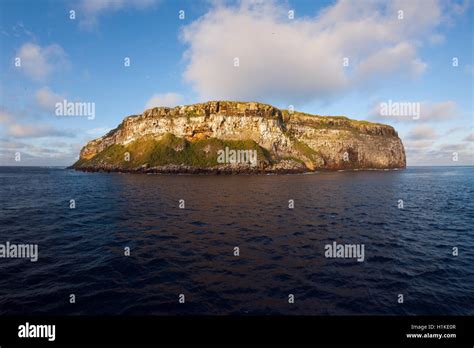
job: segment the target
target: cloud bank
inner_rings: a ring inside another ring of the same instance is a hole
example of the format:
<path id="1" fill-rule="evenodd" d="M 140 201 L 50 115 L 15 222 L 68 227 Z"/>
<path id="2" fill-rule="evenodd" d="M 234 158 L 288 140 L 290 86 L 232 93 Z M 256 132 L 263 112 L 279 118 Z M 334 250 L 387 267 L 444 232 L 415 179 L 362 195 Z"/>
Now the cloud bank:
<path id="1" fill-rule="evenodd" d="M 183 96 L 179 94 L 175 93 L 165 93 L 163 94 L 154 94 L 147 102 L 145 106 L 145 109 L 149 109 L 151 108 L 163 106 L 170 107 L 174 107 L 182 103 L 183 101 Z"/>
<path id="2" fill-rule="evenodd" d="M 187 63 L 183 78 L 192 85 L 203 100 L 217 99 L 283 101 L 289 104 L 329 100 L 346 92 L 360 87 L 375 79 L 380 80 L 390 77 L 415 78 L 424 72 L 427 66 L 419 54 L 419 48 L 427 37 L 437 42 L 442 38 L 436 29 L 452 15 L 437 0 L 413 1 L 406 0 L 382 1 L 355 1 L 341 0 L 312 17 L 291 17 L 290 9 L 275 1 L 242 1 L 239 5 L 227 6 L 218 3 L 204 16 L 183 28 L 181 37 L 187 48 L 184 57 Z"/>

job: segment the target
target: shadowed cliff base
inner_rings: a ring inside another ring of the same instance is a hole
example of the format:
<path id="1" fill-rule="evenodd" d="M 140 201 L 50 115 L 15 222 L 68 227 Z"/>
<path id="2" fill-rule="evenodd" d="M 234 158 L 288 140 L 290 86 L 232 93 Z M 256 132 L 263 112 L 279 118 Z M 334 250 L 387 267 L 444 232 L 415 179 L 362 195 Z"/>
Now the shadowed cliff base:
<path id="1" fill-rule="evenodd" d="M 156 173 L 202 173 L 225 174 L 252 173 L 300 173 L 318 170 L 365 169 L 386 169 L 405 168 L 406 163 L 404 147 L 396 131 L 391 126 L 364 121 L 352 120 L 342 116 L 321 116 L 286 110 L 281 110 L 270 105 L 252 102 L 213 101 L 204 103 L 172 108 L 160 107 L 145 110 L 143 114 L 126 117 L 118 127 L 107 134 L 86 144 L 81 151 L 80 159 L 71 167 L 78 170 Z"/>

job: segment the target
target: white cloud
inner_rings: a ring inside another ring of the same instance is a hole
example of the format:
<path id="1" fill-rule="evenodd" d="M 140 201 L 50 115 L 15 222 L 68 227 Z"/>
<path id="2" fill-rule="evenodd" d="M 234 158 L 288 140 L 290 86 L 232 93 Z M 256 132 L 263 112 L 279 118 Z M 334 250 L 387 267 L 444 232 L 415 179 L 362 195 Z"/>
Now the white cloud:
<path id="1" fill-rule="evenodd" d="M 4 140 L 0 139 L 0 149 L 5 150 L 13 150 L 25 148 L 25 147 L 29 145 L 27 144 L 26 143 L 13 140 Z"/>
<path id="2" fill-rule="evenodd" d="M 55 127 L 45 124 L 21 124 L 13 123 L 8 126 L 7 135 L 17 138 L 32 138 L 55 137 L 70 137 L 74 136 L 72 133 L 54 128 Z"/>
<path id="3" fill-rule="evenodd" d="M 434 142 L 430 140 L 418 140 L 414 141 L 405 141 L 404 144 L 406 149 L 407 159 L 407 163 L 410 165 L 474 165 L 474 158 L 473 154 L 474 148 L 472 143 L 463 142 L 465 143 L 445 143 L 435 146 Z M 454 155 L 457 155 L 459 161 L 453 161 Z"/>
<path id="4" fill-rule="evenodd" d="M 14 140 L 0 140 L 0 162 L 3 165 L 40 165 L 44 166 L 49 165 L 70 165 L 75 162 L 75 158 L 83 144 L 71 143 L 52 141 L 39 142 L 36 140 L 32 140 L 36 143 L 31 143 L 29 139 L 22 142 Z M 15 156 L 16 152 L 21 152 L 21 162 L 15 162 Z"/>
<path id="5" fill-rule="evenodd" d="M 415 153 L 421 150 L 423 150 L 431 148 L 434 143 L 433 141 L 429 140 L 414 140 L 412 141 L 406 141 L 405 140 L 404 145 L 407 151 L 407 153 Z"/>
<path id="6" fill-rule="evenodd" d="M 461 152 L 469 150 L 470 146 L 465 144 L 459 143 L 453 144 L 455 143 L 446 143 L 448 144 L 444 144 L 440 145 L 439 150 L 439 151 L 444 152 L 450 152 L 452 151 L 457 152 Z"/>
<path id="7" fill-rule="evenodd" d="M 5 109 L 0 107 L 0 123 L 3 125 L 0 128 L 1 133 L 6 136 L 16 138 L 32 138 L 55 137 L 73 137 L 75 136 L 73 132 L 68 130 L 58 129 L 49 124 L 26 122 L 20 123 L 16 121 L 20 118 L 17 114 L 9 112 Z"/>
<path id="8" fill-rule="evenodd" d="M 15 56 L 21 59 L 21 66 L 17 68 L 27 76 L 38 81 L 43 80 L 50 76 L 52 73 L 63 69 L 69 65 L 66 54 L 62 47 L 56 44 L 50 44 L 52 45 L 42 47 L 33 43 L 24 43 L 19 49 Z"/>
<path id="9" fill-rule="evenodd" d="M 242 1 L 238 6 L 225 6 L 219 2 L 204 16 L 183 28 L 182 39 L 188 46 L 184 56 L 187 61 L 184 78 L 192 84 L 202 99 L 226 99 L 270 101 L 275 100 L 288 103 L 325 100 L 349 90 L 359 88 L 375 75 L 382 81 L 387 77 L 396 75 L 402 77 L 416 77 L 425 70 L 426 64 L 419 56 L 418 51 L 427 34 L 436 34 L 436 28 L 444 21 L 442 8 L 436 0 L 414 1 L 405 0 L 391 1 L 351 1 L 341 0 L 326 8 L 314 17 L 288 18 L 288 8 L 275 2 L 258 0 L 254 1 Z M 343 57 L 349 57 L 349 67 L 343 67 Z M 400 9 L 404 11 L 403 21 L 396 18 Z M 239 58 L 239 67 L 234 67 L 234 58 Z"/>
<path id="10" fill-rule="evenodd" d="M 427 125 L 418 125 L 413 128 L 412 128 L 407 137 L 407 139 L 418 141 L 416 140 L 435 139 L 437 135 L 435 130 L 431 127 Z"/>
<path id="11" fill-rule="evenodd" d="M 420 109 L 420 119 L 427 121 L 442 121 L 451 119 L 460 116 L 460 111 L 458 105 L 453 101 L 443 101 L 445 102 L 433 103 L 422 103 Z"/>
<path id="12" fill-rule="evenodd" d="M 48 111 L 52 111 L 55 110 L 55 106 L 57 102 L 61 102 L 64 100 L 64 96 L 57 94 L 52 91 L 47 87 L 44 87 L 40 89 L 35 93 L 35 98 L 38 105 L 41 108 Z"/>
<path id="13" fill-rule="evenodd" d="M 136 9 L 141 10 L 149 8 L 156 3 L 156 0 L 81 0 L 78 5 L 79 9 L 78 18 L 80 18 L 80 27 L 87 29 L 91 29 L 97 26 L 98 17 L 106 13 L 110 13 L 125 9 Z"/>
<path id="14" fill-rule="evenodd" d="M 370 109 L 368 114 L 371 119 L 386 122 L 390 121 L 395 123 L 400 122 L 434 122 L 447 121 L 458 118 L 463 115 L 456 102 L 451 100 L 440 102 L 397 100 L 393 100 L 381 100 L 373 104 Z M 408 104 L 413 105 L 412 109 L 419 109 L 419 115 L 414 116 L 412 115 L 381 115 L 382 107 L 380 106 L 384 103 L 387 104 L 389 103 L 393 105 L 398 104 L 400 109 L 402 109 L 404 105 Z"/>
<path id="15" fill-rule="evenodd" d="M 166 93 L 164 94 L 154 94 L 147 102 L 145 106 L 145 109 L 149 109 L 155 107 L 163 106 L 172 107 L 176 106 L 182 103 L 183 99 L 183 96 L 179 94 L 175 93 Z"/>
<path id="16" fill-rule="evenodd" d="M 444 135 L 446 136 L 451 134 L 459 132 L 465 130 L 465 127 L 463 126 L 456 126 L 452 127 L 445 131 Z"/>
<path id="17" fill-rule="evenodd" d="M 470 133 L 470 134 L 466 136 L 463 140 L 465 141 L 474 142 L 474 133 Z"/>
<path id="18" fill-rule="evenodd" d="M 429 42 L 436 45 L 436 44 L 440 44 L 444 42 L 445 42 L 445 37 L 443 35 L 439 34 L 434 34 L 429 37 Z"/>
<path id="19" fill-rule="evenodd" d="M 406 74 L 409 76 L 416 76 L 423 73 L 427 65 L 416 56 L 416 48 L 412 45 L 406 42 L 402 42 L 394 46 L 383 48 L 363 60 L 356 68 L 356 74 L 359 79 L 363 80 L 371 78 L 377 78 L 394 73 Z M 405 64 L 401 66 L 400 62 L 405 62 Z"/>

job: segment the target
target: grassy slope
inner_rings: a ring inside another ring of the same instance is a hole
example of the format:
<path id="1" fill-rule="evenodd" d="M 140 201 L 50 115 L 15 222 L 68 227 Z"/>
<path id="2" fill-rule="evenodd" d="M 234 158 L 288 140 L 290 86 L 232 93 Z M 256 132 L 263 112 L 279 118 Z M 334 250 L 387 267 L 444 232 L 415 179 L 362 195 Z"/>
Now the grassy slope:
<path id="1" fill-rule="evenodd" d="M 237 150 L 241 149 L 252 150 L 256 150 L 259 162 L 263 160 L 271 162 L 270 153 L 251 140 L 241 141 L 228 141 L 212 138 L 190 141 L 175 136 L 171 134 L 167 134 L 160 139 L 146 138 L 138 140 L 126 145 L 112 145 L 89 160 L 80 160 L 73 165 L 77 168 L 93 166 L 91 167 L 99 166 L 103 164 L 120 166 L 121 168 L 132 169 L 140 166 L 146 164 L 150 167 L 160 166 L 174 164 L 197 167 L 213 167 L 219 164 L 217 161 L 217 151 L 226 147 Z M 125 160 L 127 151 L 130 155 L 130 161 Z"/>

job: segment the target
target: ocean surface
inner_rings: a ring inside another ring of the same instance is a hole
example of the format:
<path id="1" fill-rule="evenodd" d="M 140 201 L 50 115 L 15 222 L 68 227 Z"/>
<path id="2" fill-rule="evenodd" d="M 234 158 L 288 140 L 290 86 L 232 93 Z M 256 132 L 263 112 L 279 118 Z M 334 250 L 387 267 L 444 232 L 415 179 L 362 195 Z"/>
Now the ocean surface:
<path id="1" fill-rule="evenodd" d="M 38 262 L 17 258 L 0 258 L 0 314 L 137 315 L 233 314 L 238 315 L 474 315 L 474 167 L 414 167 L 397 171 L 367 171 L 323 172 L 305 175 L 211 176 L 85 173 L 59 168 L 0 167 L 0 243 L 38 243 Z M 325 258 L 325 244 L 339 243 L 364 245 L 365 257 L 363 262 L 348 258 Z M 76 304 L 69 303 L 70 294 L 75 294 Z M 75 199 L 76 209 L 70 209 L 70 199 Z M 179 294 L 185 294 L 185 303 L 179 303 Z M 185 209 L 179 209 L 180 199 L 184 199 Z M 294 200 L 294 209 L 288 209 L 289 200 Z M 453 247 L 458 247 L 459 256 L 453 256 Z M 294 294 L 294 303 L 288 303 L 289 294 Z M 130 256 L 123 255 L 126 247 L 130 247 Z M 240 255 L 234 256 L 234 247 L 239 247 Z M 403 200 L 403 209 L 399 209 L 399 199 Z M 403 303 L 399 303 L 399 294 L 403 294 Z"/>

